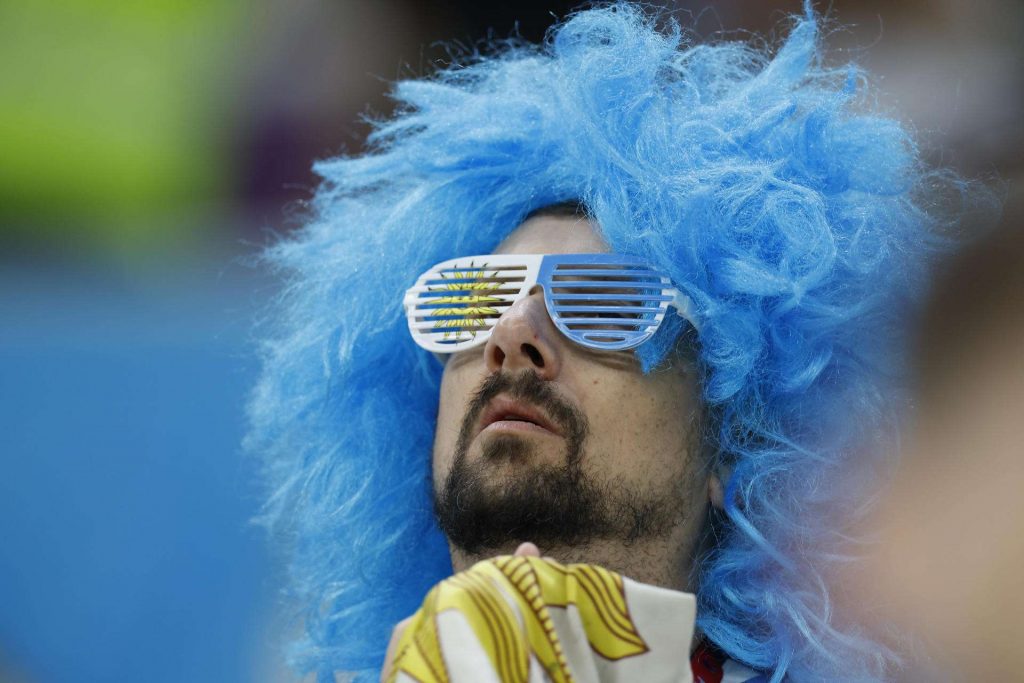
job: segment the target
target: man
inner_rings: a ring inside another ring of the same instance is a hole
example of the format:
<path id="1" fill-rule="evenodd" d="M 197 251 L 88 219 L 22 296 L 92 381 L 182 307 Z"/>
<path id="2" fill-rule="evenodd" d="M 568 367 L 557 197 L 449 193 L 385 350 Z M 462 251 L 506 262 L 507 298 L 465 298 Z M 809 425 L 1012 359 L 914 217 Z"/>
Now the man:
<path id="1" fill-rule="evenodd" d="M 518 542 L 531 541 L 568 562 L 592 560 L 647 583 L 683 589 L 689 586 L 689 566 L 706 519 L 709 497 L 721 502 L 721 485 L 700 451 L 698 382 L 693 364 L 680 357 L 657 372 L 644 375 L 632 350 L 601 350 L 576 344 L 554 326 L 539 285 L 513 304 L 490 303 L 503 309 L 491 326 L 473 334 L 476 348 L 456 351 L 444 366 L 433 454 L 433 477 L 439 520 L 449 542 L 456 572 L 499 552 L 513 552 Z M 607 252 L 597 227 L 583 217 L 561 216 L 548 209 L 529 218 L 496 249 L 494 254 L 585 254 Z M 553 292 L 592 293 L 568 279 Z M 568 324 L 593 313 L 565 312 Z M 607 290 L 617 296 L 628 296 L 625 288 Z M 614 327 L 596 322 L 587 328 Z M 519 536 L 508 537 L 508 529 L 516 529 Z M 628 318 L 608 316 L 609 323 Z M 618 284 L 609 277 L 606 286 Z"/>
<path id="2" fill-rule="evenodd" d="M 497 554 L 535 555 L 537 545 L 563 562 L 593 563 L 646 584 L 691 592 L 695 589 L 694 558 L 708 547 L 710 504 L 722 509 L 723 486 L 701 441 L 702 412 L 692 351 L 684 340 L 656 372 L 643 373 L 632 346 L 622 349 L 598 348 L 610 336 L 613 346 L 624 346 L 616 335 L 633 331 L 646 312 L 662 310 L 653 291 L 628 285 L 650 287 L 654 278 L 623 266 L 621 256 L 612 264 L 588 263 L 586 270 L 570 260 L 586 262 L 609 251 L 597 226 L 580 213 L 582 207 L 572 202 L 538 209 L 503 241 L 493 254 L 450 263 L 439 280 L 432 270 L 422 281 L 443 283 L 441 287 L 415 287 L 406 297 L 414 334 L 423 347 L 445 352 L 432 462 L 435 513 L 450 546 L 453 568 L 457 573 Z M 521 273 L 519 254 L 563 255 L 562 274 L 541 286 L 527 274 L 521 283 L 504 276 Z M 734 680 L 753 680 L 755 673 L 733 663 L 719 662 L 705 649 L 698 653 L 719 676 L 728 669 Z M 546 301 L 557 303 L 556 326 Z M 668 315 L 688 314 L 687 301 L 673 302 L 685 309 Z M 645 647 L 659 650 L 647 632 Z M 601 680 L 631 680 L 629 673 Z M 463 330 L 451 326 L 453 322 L 469 325 Z M 665 680 L 680 679 L 667 670 Z"/>
<path id="3" fill-rule="evenodd" d="M 633 4 L 578 12 L 541 46 L 506 46 L 428 79 L 397 84 L 398 115 L 377 125 L 366 155 L 318 163 L 323 180 L 307 227 L 270 250 L 270 261 L 289 278 L 267 343 L 264 375 L 252 399 L 250 447 L 262 455 L 272 487 L 265 520 L 287 542 L 293 599 L 304 608 L 305 639 L 292 650 L 296 666 L 327 681 L 345 670 L 376 680 L 392 626 L 416 611 L 433 585 L 483 558 L 516 552 L 578 563 L 621 574 L 638 585 L 696 593 L 698 632 L 691 649 L 718 677 L 742 663 L 774 680 L 888 680 L 900 662 L 893 649 L 832 612 L 827 577 L 859 551 L 845 531 L 862 515 L 879 463 L 851 461 L 896 428 L 903 399 L 894 389 L 904 318 L 917 299 L 926 265 L 943 246 L 933 229 L 947 221 L 927 199 L 959 181 L 924 169 L 904 128 L 871 112 L 861 71 L 823 67 L 810 8 L 774 55 L 737 43 L 691 45 L 671 21 L 664 30 Z M 597 267 L 647 273 L 650 279 L 623 289 Z"/>

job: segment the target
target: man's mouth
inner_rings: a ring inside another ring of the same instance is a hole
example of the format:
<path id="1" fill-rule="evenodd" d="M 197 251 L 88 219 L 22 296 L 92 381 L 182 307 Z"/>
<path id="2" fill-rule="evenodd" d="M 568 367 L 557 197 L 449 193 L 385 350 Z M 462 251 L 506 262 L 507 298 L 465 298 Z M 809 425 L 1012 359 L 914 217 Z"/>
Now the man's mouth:
<path id="1" fill-rule="evenodd" d="M 477 432 L 503 430 L 530 432 L 559 436 L 563 436 L 562 431 L 539 407 L 523 402 L 513 400 L 505 396 L 498 396 L 491 401 L 481 415 Z"/>

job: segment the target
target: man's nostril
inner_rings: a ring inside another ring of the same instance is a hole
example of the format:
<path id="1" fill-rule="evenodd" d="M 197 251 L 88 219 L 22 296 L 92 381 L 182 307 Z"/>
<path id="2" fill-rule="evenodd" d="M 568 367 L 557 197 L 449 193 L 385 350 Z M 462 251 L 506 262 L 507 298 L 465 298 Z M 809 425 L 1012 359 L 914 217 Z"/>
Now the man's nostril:
<path id="1" fill-rule="evenodd" d="M 539 368 L 543 368 L 545 364 L 543 357 L 536 347 L 529 344 L 524 343 L 521 347 L 522 352 L 528 356 L 533 364 Z"/>

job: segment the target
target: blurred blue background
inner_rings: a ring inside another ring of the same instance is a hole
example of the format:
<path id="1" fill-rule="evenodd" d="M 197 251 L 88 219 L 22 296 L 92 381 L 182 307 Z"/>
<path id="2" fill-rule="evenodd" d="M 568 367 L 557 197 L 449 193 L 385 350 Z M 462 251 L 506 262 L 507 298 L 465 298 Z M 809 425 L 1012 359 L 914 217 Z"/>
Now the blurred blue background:
<path id="1" fill-rule="evenodd" d="M 465 50 L 485 36 L 519 34 L 534 41 L 574 3 L 417 3 L 410 0 L 222 0 L 122 3 L 99 0 L 42 0 L 0 4 L 0 242 L 0 682 L 183 681 L 289 681 L 281 659 L 282 641 L 294 625 L 280 623 L 280 569 L 252 521 L 262 497 L 254 467 L 241 453 L 245 396 L 257 370 L 249 331 L 274 282 L 253 263 L 259 248 L 291 228 L 316 182 L 308 170 L 313 159 L 358 151 L 367 129 L 360 115 L 388 113 L 387 82 L 452 60 L 446 44 Z M 835 30 L 827 38 L 838 59 L 856 59 L 878 74 L 885 108 L 916 123 L 933 160 L 1007 181 L 1008 201 L 1019 204 L 1023 154 L 1022 4 L 1013 0 L 872 2 L 831 2 Z M 664 2 L 700 35 L 744 37 L 749 30 L 778 37 L 800 2 Z"/>

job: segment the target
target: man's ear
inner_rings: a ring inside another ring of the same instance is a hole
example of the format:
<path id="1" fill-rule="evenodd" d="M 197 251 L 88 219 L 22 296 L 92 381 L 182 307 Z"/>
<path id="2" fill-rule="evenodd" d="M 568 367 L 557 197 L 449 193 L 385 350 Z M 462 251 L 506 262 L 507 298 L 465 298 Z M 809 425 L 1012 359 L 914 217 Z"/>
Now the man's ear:
<path id="1" fill-rule="evenodd" d="M 718 472 L 712 472 L 708 478 L 708 494 L 709 500 L 714 507 L 719 510 L 724 510 L 724 486 Z"/>

